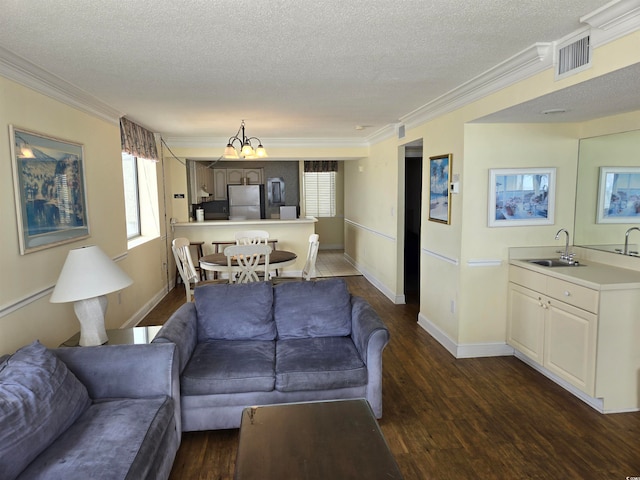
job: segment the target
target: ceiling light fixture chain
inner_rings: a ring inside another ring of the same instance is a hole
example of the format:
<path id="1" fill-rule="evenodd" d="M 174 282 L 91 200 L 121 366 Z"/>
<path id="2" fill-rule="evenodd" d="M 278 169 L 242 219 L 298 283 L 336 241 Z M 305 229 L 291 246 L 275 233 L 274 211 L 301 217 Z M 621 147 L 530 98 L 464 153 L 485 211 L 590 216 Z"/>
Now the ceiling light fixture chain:
<path id="1" fill-rule="evenodd" d="M 227 145 L 224 151 L 223 157 L 226 159 L 239 159 L 241 154 L 243 158 L 247 159 L 260 158 L 265 158 L 268 156 L 266 151 L 262 144 L 262 141 L 257 137 L 247 137 L 245 133 L 245 122 L 243 119 L 239 128 L 235 136 L 230 137 Z M 258 145 L 255 151 L 251 143 L 252 140 L 258 141 Z M 232 145 L 236 142 L 240 143 L 240 155 L 237 149 Z"/>

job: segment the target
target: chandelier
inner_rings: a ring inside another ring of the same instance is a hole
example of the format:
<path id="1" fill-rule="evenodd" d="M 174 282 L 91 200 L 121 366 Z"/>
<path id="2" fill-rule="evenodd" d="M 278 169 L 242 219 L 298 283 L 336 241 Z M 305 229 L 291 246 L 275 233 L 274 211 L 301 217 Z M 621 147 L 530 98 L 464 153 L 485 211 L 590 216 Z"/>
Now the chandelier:
<path id="1" fill-rule="evenodd" d="M 259 138 L 255 137 L 247 137 L 245 134 L 245 123 L 242 119 L 241 125 L 235 136 L 230 137 L 227 145 L 222 156 L 226 159 L 237 159 L 241 156 L 246 159 L 261 158 L 266 158 L 268 155 Z M 234 146 L 234 142 L 238 142 L 240 146 L 240 155 Z M 254 149 L 251 143 L 252 139 L 258 142 L 258 146 Z M 241 132 L 241 137 L 239 136 Z"/>

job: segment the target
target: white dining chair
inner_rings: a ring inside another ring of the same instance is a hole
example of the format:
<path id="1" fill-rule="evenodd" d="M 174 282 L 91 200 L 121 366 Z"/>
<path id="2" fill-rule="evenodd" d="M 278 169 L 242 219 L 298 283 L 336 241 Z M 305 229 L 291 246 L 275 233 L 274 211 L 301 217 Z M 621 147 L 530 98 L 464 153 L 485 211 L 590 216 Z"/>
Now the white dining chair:
<path id="1" fill-rule="evenodd" d="M 316 277 L 316 263 L 319 246 L 319 234 L 311 234 L 309 237 L 309 243 L 306 261 L 302 271 L 302 275 L 299 277 L 282 277 L 276 276 L 271 279 L 272 283 L 277 284 L 292 281 L 310 281 Z"/>
<path id="2" fill-rule="evenodd" d="M 172 249 L 177 268 L 180 275 L 185 286 L 186 296 L 187 302 L 191 302 L 193 297 L 194 291 L 197 285 L 219 283 L 227 283 L 227 280 L 209 280 L 201 281 L 199 273 L 197 272 L 192 259 L 190 248 L 191 243 L 188 238 L 178 237 L 173 240 L 172 245 Z"/>
<path id="3" fill-rule="evenodd" d="M 240 231 L 235 233 L 235 240 L 237 245 L 264 244 L 268 244 L 269 240 L 269 232 L 262 230 L 248 230 L 244 231 Z"/>
<path id="4" fill-rule="evenodd" d="M 227 258 L 227 263 L 229 271 L 230 283 L 245 283 L 261 281 L 268 279 L 269 265 L 269 258 L 272 251 L 270 246 L 263 244 L 251 244 L 247 245 L 237 245 L 224 248 L 224 253 Z"/>

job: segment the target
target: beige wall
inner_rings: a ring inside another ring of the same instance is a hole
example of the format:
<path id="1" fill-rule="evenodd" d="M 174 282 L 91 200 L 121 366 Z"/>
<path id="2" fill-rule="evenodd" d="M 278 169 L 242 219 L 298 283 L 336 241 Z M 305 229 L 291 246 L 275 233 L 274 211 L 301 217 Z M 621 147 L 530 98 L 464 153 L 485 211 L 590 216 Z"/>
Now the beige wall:
<path id="1" fill-rule="evenodd" d="M 336 217 L 329 217 L 319 218 L 315 226 L 315 233 L 319 234 L 320 249 L 340 249 L 344 248 L 344 161 L 338 162 L 338 171 L 336 177 Z"/>
<path id="2" fill-rule="evenodd" d="M 399 199 L 403 192 L 402 170 L 398 146 L 423 139 L 423 157 L 426 166 L 430 156 L 453 153 L 452 172 L 460 175 L 460 194 L 451 196 L 451 226 L 428 221 L 428 188 L 424 189 L 423 196 L 420 323 L 427 329 L 456 346 L 504 345 L 506 326 L 507 249 L 512 246 L 555 245 L 555 232 L 562 227 L 572 230 L 579 137 L 629 129 L 629 122 L 617 117 L 593 123 L 542 125 L 486 125 L 469 123 L 483 116 L 629 65 L 640 62 L 640 31 L 597 49 L 594 53 L 595 67 L 556 83 L 550 69 L 454 111 L 440 116 L 408 131 L 405 138 L 386 140 L 372 146 L 370 157 L 346 169 L 346 218 L 358 222 L 357 226 L 345 224 L 345 250 L 365 272 L 371 272 L 378 287 L 392 299 L 402 299 L 401 237 L 394 230 L 400 231 L 400 216 L 391 218 L 388 211 L 403 204 Z M 487 220 L 488 168 L 523 167 L 527 166 L 552 166 L 557 168 L 557 204 L 555 226 L 488 228 Z M 428 185 L 428 168 L 424 168 L 423 185 Z M 393 261 L 382 269 L 382 263 L 396 257 Z M 389 240 L 381 242 L 384 234 L 389 234 Z"/>
<path id="3" fill-rule="evenodd" d="M 0 259 L 1 280 L 0 297 L 0 354 L 12 352 L 19 347 L 38 338 L 45 346 L 56 346 L 80 329 L 71 304 L 50 304 L 49 298 L 69 249 L 91 244 L 99 245 L 111 258 L 121 257 L 119 264 L 134 280 L 134 284 L 118 294 L 110 294 L 106 323 L 108 328 L 116 328 L 142 314 L 153 300 L 165 291 L 166 277 L 163 266 L 164 240 L 160 237 L 127 252 L 119 128 L 117 121 L 109 122 L 81 112 L 60 102 L 0 77 L 0 124 L 5 133 L 0 136 L 0 207 L 3 227 L 0 231 L 0 244 L 2 248 Z M 18 238 L 8 130 L 10 124 L 26 129 L 82 144 L 84 149 L 86 184 L 90 238 L 24 255 L 19 254 Z"/>
<path id="4" fill-rule="evenodd" d="M 504 343 L 506 300 L 506 249 L 511 246 L 554 244 L 555 229 L 573 224 L 571 198 L 576 179 L 569 173 L 575 168 L 578 138 L 628 130 L 629 120 L 619 116 L 578 125 L 541 126 L 537 125 L 478 125 L 469 123 L 482 116 L 635 63 L 640 62 L 640 31 L 595 49 L 593 68 L 556 82 L 550 69 L 470 104 L 410 129 L 404 139 L 386 139 L 370 147 L 305 149 L 306 158 L 331 158 L 356 159 L 344 162 L 344 242 L 346 252 L 380 290 L 395 301 L 402 301 L 402 215 L 398 212 L 404 192 L 400 146 L 422 138 L 424 162 L 431 156 L 453 153 L 453 174 L 460 174 L 461 193 L 452 197 L 451 226 L 427 221 L 426 188 L 423 197 L 420 318 L 457 345 Z M 161 236 L 127 252 L 122 191 L 122 180 L 118 125 L 87 114 L 0 77 L 0 122 L 6 130 L 10 124 L 84 144 L 91 239 L 19 256 L 8 135 L 0 135 L 0 207 L 2 222 L 0 267 L 4 273 L 0 290 L 0 353 L 8 352 L 39 337 L 48 346 L 56 345 L 79 329 L 71 305 L 51 305 L 48 298 L 69 248 L 98 243 L 111 257 L 122 257 L 120 264 L 135 280 L 120 296 L 109 294 L 108 328 L 133 322 L 165 292 L 167 252 L 164 225 Z M 526 166 L 532 164 L 558 168 L 558 207 L 555 226 L 499 228 L 486 227 L 488 168 Z M 164 172 L 158 174 L 159 183 L 166 178 L 166 192 L 160 184 L 159 194 L 165 196 L 169 218 L 187 210 L 186 201 L 172 198 L 174 193 L 187 193 L 185 167 L 165 153 Z M 218 158 L 219 149 L 202 148 L 172 148 L 180 158 Z M 301 159 L 299 149 L 269 148 L 271 158 Z M 488 259 L 489 266 L 469 266 L 476 260 Z M 428 185 L 428 169 L 424 169 L 423 183 Z"/>
<path id="5" fill-rule="evenodd" d="M 358 161 L 349 161 L 345 163 L 345 254 L 351 258 L 372 282 L 389 296 L 393 296 L 398 291 L 397 260 L 397 230 L 398 168 L 398 151 L 395 140 L 388 140 L 379 144 L 373 149 L 369 158 Z"/>

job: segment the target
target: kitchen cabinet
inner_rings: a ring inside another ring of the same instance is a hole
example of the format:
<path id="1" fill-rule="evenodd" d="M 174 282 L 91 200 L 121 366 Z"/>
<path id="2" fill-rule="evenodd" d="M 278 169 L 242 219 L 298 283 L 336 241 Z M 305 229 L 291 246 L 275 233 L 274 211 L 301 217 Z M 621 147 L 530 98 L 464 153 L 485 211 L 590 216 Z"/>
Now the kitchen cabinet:
<path id="1" fill-rule="evenodd" d="M 188 162 L 189 168 L 189 184 L 191 203 L 196 204 L 201 202 L 203 197 L 200 196 L 200 189 L 205 189 L 209 194 L 213 194 L 214 186 L 214 181 L 212 169 L 207 168 L 207 163 L 194 161 Z M 205 199 L 210 199 L 213 197 L 205 197 Z"/>
<path id="2" fill-rule="evenodd" d="M 595 394 L 594 387 L 597 329 L 597 302 L 598 292 L 564 281 L 548 278 L 541 274 L 511 267 L 509 291 L 509 308 L 508 343 L 535 362 L 544 367 L 572 385 L 591 396 Z M 568 300 L 582 308 L 571 305 Z"/>
<path id="3" fill-rule="evenodd" d="M 507 342 L 539 370 L 566 383 L 565 387 L 602 412 L 640 410 L 640 380 L 637 373 L 640 369 L 640 354 L 635 343 L 640 332 L 640 323 L 637 312 L 640 307 L 640 289 L 637 284 L 588 284 L 568 275 L 550 275 L 511 264 L 509 270 Z M 590 268 L 591 277 L 597 277 L 597 266 L 572 267 L 572 272 Z"/>
<path id="4" fill-rule="evenodd" d="M 213 180 L 214 190 L 213 192 L 214 200 L 227 200 L 227 169 L 215 168 L 213 170 Z"/>
<path id="5" fill-rule="evenodd" d="M 227 185 L 248 184 L 260 184 L 264 183 L 263 178 L 263 168 L 227 168 Z"/>

